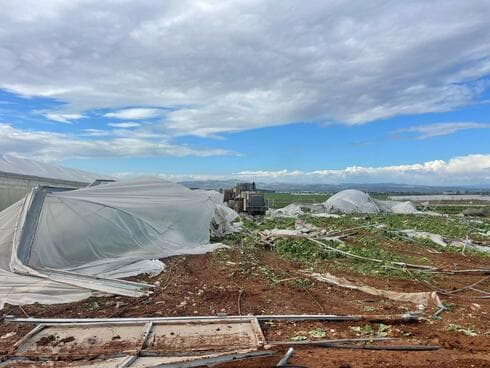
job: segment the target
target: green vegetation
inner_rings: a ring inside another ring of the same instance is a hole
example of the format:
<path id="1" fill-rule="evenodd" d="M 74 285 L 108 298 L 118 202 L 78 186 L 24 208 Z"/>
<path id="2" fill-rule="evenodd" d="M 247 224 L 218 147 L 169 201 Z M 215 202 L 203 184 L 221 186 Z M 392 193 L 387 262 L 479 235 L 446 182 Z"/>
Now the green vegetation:
<path id="1" fill-rule="evenodd" d="M 307 340 L 307 337 L 303 335 L 299 334 L 297 335 L 296 335 L 290 338 L 291 341 L 303 341 Z M 304 333 L 303 331 L 302 333 Z"/>
<path id="2" fill-rule="evenodd" d="M 367 324 L 363 326 L 351 326 L 350 329 L 351 330 L 356 333 L 357 336 L 365 336 L 384 337 L 388 336 L 391 331 L 391 327 L 390 325 L 386 325 L 382 323 L 377 324 L 377 329 L 373 329 L 370 324 Z"/>
<path id="3" fill-rule="evenodd" d="M 419 238 L 421 239 L 413 239 L 420 245 L 424 245 L 430 248 L 438 251 L 459 254 L 462 252 L 462 249 L 463 248 L 449 245 L 445 246 L 442 246 L 434 242 L 429 239 L 425 239 Z M 467 247 L 464 252 L 467 255 L 471 255 L 481 257 L 490 257 L 490 254 L 477 250 L 473 248 Z"/>
<path id="4" fill-rule="evenodd" d="M 447 327 L 447 331 L 454 332 L 459 332 L 471 337 L 474 337 L 478 335 L 475 329 L 471 328 L 465 328 L 456 324 L 451 324 L 450 322 Z"/>
<path id="5" fill-rule="evenodd" d="M 447 237 L 463 239 L 468 235 L 476 231 L 483 231 L 485 232 L 490 230 L 490 225 L 485 223 L 480 224 L 474 223 L 470 223 L 463 218 L 459 218 L 438 216 L 424 216 L 420 215 L 416 216 L 406 215 L 383 215 L 377 216 L 377 220 L 381 223 L 388 225 L 388 229 L 397 230 L 412 229 L 429 232 Z"/>
<path id="6" fill-rule="evenodd" d="M 462 217 L 449 217 L 380 214 L 376 215 L 355 215 L 336 218 L 321 218 L 304 215 L 301 219 L 333 233 L 356 229 L 343 239 L 344 243 L 331 240 L 323 240 L 324 247 L 305 238 L 281 238 L 274 240 L 271 248 L 278 256 L 302 263 L 300 267 L 320 272 L 334 269 L 346 270 L 364 275 L 385 278 L 399 278 L 404 279 L 415 278 L 428 281 L 432 276 L 428 272 L 413 270 L 408 271 L 393 265 L 393 262 L 400 262 L 424 265 L 431 265 L 430 254 L 423 251 L 422 247 L 444 252 L 462 253 L 460 247 L 444 247 L 425 239 L 409 239 L 398 230 L 413 229 L 442 235 L 448 238 L 456 238 L 462 240 L 470 233 L 473 239 L 482 239 L 488 241 L 488 235 L 477 235 L 478 231 L 484 233 L 490 230 L 490 223 L 469 221 Z M 272 286 L 280 282 L 287 282 L 291 287 L 308 288 L 307 280 L 291 279 L 287 274 L 264 263 L 260 251 L 266 246 L 260 239 L 256 231 L 276 228 L 283 229 L 295 229 L 296 218 L 253 218 L 242 216 L 244 231 L 226 236 L 220 241 L 232 247 L 233 251 L 239 252 L 240 273 L 244 275 L 259 276 L 266 279 Z M 470 256 L 489 257 L 487 254 L 466 247 L 465 254 Z M 377 262 L 348 256 L 327 247 L 359 256 L 382 261 Z M 418 248 L 420 252 L 403 252 L 404 245 L 409 250 Z M 225 256 L 221 261 L 227 261 Z"/>
<path id="7" fill-rule="evenodd" d="M 332 195 L 328 194 L 303 194 L 281 193 L 266 193 L 265 197 L 268 202 L 270 208 L 281 208 L 286 206 L 292 203 L 298 202 L 305 203 L 321 203 L 328 199 Z"/>
<path id="8" fill-rule="evenodd" d="M 381 260 L 384 263 L 372 262 L 372 261 L 349 257 L 338 252 L 323 248 L 316 244 L 306 239 L 277 239 L 274 244 L 274 251 L 282 257 L 304 262 L 306 266 L 313 266 L 320 267 L 324 264 L 323 261 L 329 260 L 328 266 L 340 269 L 347 269 L 364 275 L 384 277 L 408 278 L 414 276 L 421 279 L 429 279 L 430 275 L 420 271 L 411 271 L 409 274 L 402 269 L 394 268 L 391 262 L 421 263 L 427 263 L 429 259 L 415 258 L 406 256 L 402 257 L 384 249 L 371 239 L 364 237 L 359 240 L 360 244 L 353 245 L 331 241 L 324 242 L 330 247 L 364 257 Z"/>
<path id="9" fill-rule="evenodd" d="M 306 218 L 307 221 L 319 227 L 328 229 L 329 232 L 340 231 L 364 226 L 360 240 L 366 242 L 380 242 L 377 238 L 381 237 L 387 239 L 404 242 L 411 242 L 417 245 L 427 247 L 442 252 L 461 253 L 461 247 L 449 246 L 444 247 L 426 239 L 409 239 L 398 231 L 403 230 L 412 229 L 441 235 L 449 239 L 453 239 L 464 240 L 468 234 L 469 238 L 478 241 L 488 241 L 489 237 L 481 234 L 490 230 L 490 224 L 485 222 L 480 223 L 470 222 L 465 218 L 458 217 L 398 215 L 396 214 L 380 214 L 382 215 L 356 216 L 346 216 L 338 218 Z M 489 254 L 467 247 L 464 254 L 482 257 L 489 257 Z M 422 260 L 419 260 L 413 263 L 426 263 Z M 356 234 L 355 241 L 359 240 Z M 384 225 L 381 227 L 376 227 L 376 225 Z"/>
<path id="10" fill-rule="evenodd" d="M 373 225 L 372 230 L 378 232 L 383 231 L 385 232 L 411 229 L 429 232 L 451 238 L 464 239 L 469 233 L 471 238 L 478 239 L 482 237 L 476 233 L 481 232 L 485 233 L 490 231 L 490 224 L 485 222 L 480 223 L 470 222 L 465 218 L 421 215 L 379 214 L 378 215 L 350 216 L 346 216 L 338 218 L 308 218 L 308 222 L 320 227 L 324 227 L 332 231 L 367 225 Z M 382 224 L 387 226 L 383 229 L 375 229 L 374 225 Z"/>
<path id="11" fill-rule="evenodd" d="M 476 205 L 470 204 L 466 205 L 462 204 L 431 204 L 428 206 L 416 206 L 420 210 L 429 210 L 437 212 L 444 214 L 458 214 L 462 213 L 465 209 L 473 209 L 486 208 L 490 212 L 490 206 L 482 204 L 483 205 Z"/>
<path id="12" fill-rule="evenodd" d="M 320 328 L 316 328 L 309 331 L 308 332 L 309 335 L 314 338 L 323 338 L 326 336 L 326 332 L 322 329 Z"/>
<path id="13" fill-rule="evenodd" d="M 295 239 L 290 238 L 286 239 L 277 239 L 274 244 L 274 251 L 278 254 L 283 257 L 305 262 L 312 263 L 318 262 L 322 260 L 343 257 L 340 253 L 334 252 L 321 248 L 307 239 Z M 337 245 L 331 240 L 327 245 L 333 246 Z"/>

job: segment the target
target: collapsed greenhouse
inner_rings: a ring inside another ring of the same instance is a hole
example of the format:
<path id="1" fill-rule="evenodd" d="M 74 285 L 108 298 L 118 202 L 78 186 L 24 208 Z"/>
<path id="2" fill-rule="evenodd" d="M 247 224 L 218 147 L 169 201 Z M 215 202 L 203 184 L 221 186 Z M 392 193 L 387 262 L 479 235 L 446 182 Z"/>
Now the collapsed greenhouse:
<path id="1" fill-rule="evenodd" d="M 327 213 L 339 213 L 343 214 L 362 213 L 376 213 L 385 212 L 399 214 L 413 214 L 417 213 L 417 210 L 411 202 L 407 201 L 404 202 L 388 200 L 380 200 L 374 199 L 368 194 L 359 190 L 349 189 L 338 192 L 324 202 L 324 206 Z"/>
<path id="2" fill-rule="evenodd" d="M 159 259 L 180 254 L 201 254 L 214 249 L 220 244 L 210 244 L 210 236 L 220 236 L 234 230 L 230 223 L 238 214 L 223 205 L 219 193 L 199 190 L 191 190 L 178 184 L 156 179 L 136 179 L 74 190 L 64 190 L 60 188 L 40 187 L 34 189 L 22 200 L 14 204 L 0 213 L 0 309 L 6 303 L 17 305 L 28 304 L 36 302 L 48 304 L 81 300 L 97 292 L 131 296 L 141 296 L 147 292 L 149 285 L 125 281 L 117 279 L 144 273 L 157 274 L 165 267 Z"/>

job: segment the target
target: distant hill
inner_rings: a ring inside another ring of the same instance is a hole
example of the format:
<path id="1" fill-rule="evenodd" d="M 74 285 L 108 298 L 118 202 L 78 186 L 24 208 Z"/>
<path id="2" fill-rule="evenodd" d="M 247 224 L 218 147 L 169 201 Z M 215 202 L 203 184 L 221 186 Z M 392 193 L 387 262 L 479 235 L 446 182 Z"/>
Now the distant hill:
<path id="1" fill-rule="evenodd" d="M 436 186 L 414 185 L 391 183 L 351 183 L 329 184 L 314 184 L 276 183 L 266 183 L 256 182 L 258 188 L 261 189 L 273 190 L 279 192 L 325 192 L 334 193 L 346 189 L 356 189 L 373 193 L 392 193 L 415 194 L 454 193 L 458 193 L 462 194 L 469 193 L 473 193 L 490 194 L 490 185 L 484 186 Z M 230 188 L 234 186 L 237 180 L 205 180 L 203 181 L 184 181 L 179 183 L 191 188 L 210 189 Z"/>

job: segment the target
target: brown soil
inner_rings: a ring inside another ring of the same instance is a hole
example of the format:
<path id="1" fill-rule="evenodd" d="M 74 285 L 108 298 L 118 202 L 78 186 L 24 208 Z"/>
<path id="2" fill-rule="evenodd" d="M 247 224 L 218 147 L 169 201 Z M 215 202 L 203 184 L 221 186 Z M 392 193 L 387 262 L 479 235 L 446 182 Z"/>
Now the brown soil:
<path id="1" fill-rule="evenodd" d="M 413 304 L 396 302 L 316 281 L 307 280 L 299 271 L 306 268 L 304 264 L 284 259 L 267 249 L 258 249 L 249 253 L 236 250 L 223 250 L 204 255 L 173 257 L 165 260 L 168 269 L 154 279 L 144 276 L 131 279 L 142 282 L 159 283 L 152 295 L 140 298 L 112 297 L 93 297 L 78 303 L 55 305 L 31 305 L 22 307 L 6 306 L 3 312 L 20 317 L 30 316 L 37 317 L 73 317 L 78 318 L 101 317 L 197 316 L 224 313 L 230 315 L 245 314 L 397 314 L 416 309 Z M 441 350 L 425 352 L 411 352 L 348 350 L 307 346 L 297 347 L 290 364 L 309 367 L 490 367 L 490 310 L 489 299 L 475 299 L 479 294 L 471 289 L 456 293 L 440 296 L 443 302 L 452 304 L 450 311 L 441 313 L 441 321 L 429 318 L 434 309 L 426 310 L 427 319 L 417 323 L 391 322 L 388 336 L 402 339 L 396 344 L 429 344 L 441 346 Z M 267 341 L 289 341 L 293 336 L 304 335 L 312 339 L 308 332 L 317 327 L 326 333 L 325 339 L 358 337 L 350 327 L 366 325 L 358 322 L 275 322 L 262 324 Z M 407 249 L 407 245 L 384 241 L 384 246 L 429 258 L 434 265 L 452 269 L 488 267 L 484 259 L 451 254 L 431 254 L 421 247 Z M 329 267 L 328 261 L 321 267 L 335 275 L 380 288 L 401 291 L 429 291 L 428 286 L 414 280 L 388 279 L 369 277 Z M 438 289 L 455 290 L 483 279 L 483 275 L 435 275 L 429 283 Z M 33 326 L 1 323 L 0 336 L 16 331 L 16 335 L 0 339 L 0 353 L 7 354 L 13 344 L 30 330 Z M 255 359 L 245 362 L 234 362 L 222 367 L 273 367 L 287 349 L 286 345 L 272 348 L 278 353 L 272 358 Z M 450 324 L 474 330 L 477 336 L 467 336 L 463 331 L 450 331 Z M 490 282 L 489 278 L 477 286 L 482 290 L 489 290 Z M 378 324 L 369 323 L 375 331 Z"/>
<path id="2" fill-rule="evenodd" d="M 52 345 L 56 340 L 56 336 L 52 335 L 50 335 L 48 336 L 43 337 L 38 341 L 37 341 L 36 345 L 39 346 L 45 346 Z"/>

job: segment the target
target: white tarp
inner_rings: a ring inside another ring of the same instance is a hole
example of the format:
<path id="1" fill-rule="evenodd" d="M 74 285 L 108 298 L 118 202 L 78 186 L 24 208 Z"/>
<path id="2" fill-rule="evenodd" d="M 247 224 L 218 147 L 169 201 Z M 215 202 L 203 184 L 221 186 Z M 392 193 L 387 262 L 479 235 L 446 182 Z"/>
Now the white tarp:
<path id="1" fill-rule="evenodd" d="M 364 213 L 376 213 L 385 212 L 399 214 L 414 214 L 419 212 L 411 202 L 401 202 L 386 200 L 378 200 L 374 199 L 368 194 L 359 190 L 349 189 L 338 192 L 324 202 L 324 206 L 327 213 L 339 213 L 343 214 Z"/>
<path id="2" fill-rule="evenodd" d="M 232 230 L 231 222 L 238 216 L 235 212 L 218 203 L 220 197 L 205 191 L 193 191 L 177 184 L 157 179 L 146 179 L 119 182 L 71 191 L 46 193 L 38 214 L 34 230 L 29 224 L 36 209 L 34 191 L 23 200 L 0 213 L 0 273 L 3 282 L 0 288 L 0 307 L 6 302 L 17 304 L 24 304 L 36 301 L 47 304 L 81 299 L 91 294 L 88 289 L 111 293 L 111 287 L 130 288 L 129 295 L 136 286 L 116 282 L 110 286 L 103 280 L 85 279 L 81 276 L 117 278 L 144 273 L 158 273 L 164 267 L 157 259 L 184 254 L 201 254 L 214 249 L 216 245 L 210 244 L 210 235 L 220 236 Z M 37 284 L 36 291 L 31 293 L 29 288 L 19 291 L 18 284 Z M 13 293 L 17 296 L 15 300 L 8 296 Z"/>

